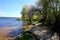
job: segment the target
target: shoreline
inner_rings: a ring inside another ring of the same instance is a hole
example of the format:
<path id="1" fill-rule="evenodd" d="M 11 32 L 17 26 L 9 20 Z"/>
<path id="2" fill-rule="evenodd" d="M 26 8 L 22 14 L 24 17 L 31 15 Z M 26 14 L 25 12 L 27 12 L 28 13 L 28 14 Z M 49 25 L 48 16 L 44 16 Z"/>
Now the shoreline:
<path id="1" fill-rule="evenodd" d="M 5 40 L 12 39 L 14 38 L 8 37 L 7 38 L 7 34 L 13 30 L 18 29 L 16 28 L 21 28 L 17 26 L 12 26 L 14 27 L 6 27 L 0 28 L 0 40 Z"/>

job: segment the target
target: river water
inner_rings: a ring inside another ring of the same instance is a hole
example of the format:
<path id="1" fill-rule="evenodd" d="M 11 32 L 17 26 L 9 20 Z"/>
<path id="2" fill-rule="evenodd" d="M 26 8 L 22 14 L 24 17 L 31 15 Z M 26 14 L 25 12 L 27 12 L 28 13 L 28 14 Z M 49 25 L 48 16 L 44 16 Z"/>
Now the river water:
<path id="1" fill-rule="evenodd" d="M 16 18 L 11 18 L 11 17 L 0 17 L 0 35 L 2 32 L 3 34 L 6 32 L 7 33 L 7 36 L 14 37 L 20 34 L 22 32 L 22 24 L 23 24 L 23 21 L 18 21 Z M 4 33 L 3 33 L 4 32 Z"/>

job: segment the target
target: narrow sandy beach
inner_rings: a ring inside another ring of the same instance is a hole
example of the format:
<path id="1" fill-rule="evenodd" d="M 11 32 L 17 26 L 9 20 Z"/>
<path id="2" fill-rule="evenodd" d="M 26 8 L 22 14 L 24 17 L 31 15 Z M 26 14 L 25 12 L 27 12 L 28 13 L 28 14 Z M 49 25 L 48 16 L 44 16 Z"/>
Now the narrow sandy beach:
<path id="1" fill-rule="evenodd" d="M 14 27 L 8 27 L 0 28 L 0 40 L 5 40 L 12 39 L 14 38 L 11 38 L 7 37 L 7 33 L 8 33 L 13 30 L 19 27 L 16 27 L 18 26 Z"/>

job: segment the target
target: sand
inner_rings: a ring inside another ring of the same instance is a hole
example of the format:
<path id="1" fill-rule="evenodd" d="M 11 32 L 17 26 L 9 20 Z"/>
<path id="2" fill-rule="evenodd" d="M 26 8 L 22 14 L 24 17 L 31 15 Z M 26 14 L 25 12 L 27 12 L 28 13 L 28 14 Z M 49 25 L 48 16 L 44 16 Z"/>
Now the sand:
<path id="1" fill-rule="evenodd" d="M 7 37 L 7 33 L 8 33 L 13 30 L 19 27 L 2 27 L 4 28 L 0 28 L 0 40 L 13 40 L 14 38 Z"/>

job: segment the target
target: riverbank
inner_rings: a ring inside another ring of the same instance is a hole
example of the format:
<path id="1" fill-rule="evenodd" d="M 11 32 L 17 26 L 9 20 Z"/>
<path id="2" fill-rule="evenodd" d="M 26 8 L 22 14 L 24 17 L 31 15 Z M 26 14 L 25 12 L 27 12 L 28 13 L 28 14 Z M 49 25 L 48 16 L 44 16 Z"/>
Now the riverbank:
<path id="1" fill-rule="evenodd" d="M 0 40 L 6 40 L 10 39 L 13 40 L 14 38 L 7 36 L 10 31 L 11 33 L 11 31 L 21 27 L 17 26 L 13 26 L 15 27 L 6 27 L 0 28 Z"/>
<path id="2" fill-rule="evenodd" d="M 29 36 L 31 33 L 33 36 L 36 37 L 37 40 L 60 40 L 60 37 L 59 34 L 57 32 L 55 32 L 53 30 L 50 30 L 47 26 L 43 26 L 42 23 L 34 23 L 34 24 L 32 24 L 27 27 L 27 25 L 23 26 L 23 29 L 25 29 L 24 31 L 25 31 L 21 36 L 19 36 L 15 39 L 18 40 L 20 38 L 20 39 L 25 40 L 26 39 L 26 40 L 29 40 L 27 39 L 29 37 L 30 40 L 31 38 Z M 32 40 L 34 40 L 33 38 Z M 22 38 L 25 38 L 25 39 Z M 28 34 L 29 34 L 29 35 Z M 23 36 L 22 35 L 23 35 Z M 26 37 L 26 38 L 25 38 Z"/>

